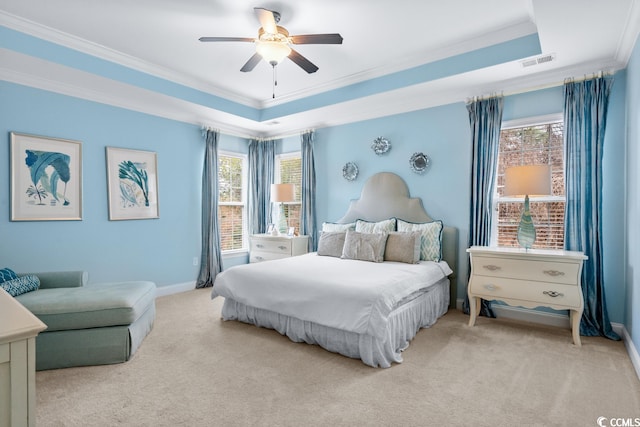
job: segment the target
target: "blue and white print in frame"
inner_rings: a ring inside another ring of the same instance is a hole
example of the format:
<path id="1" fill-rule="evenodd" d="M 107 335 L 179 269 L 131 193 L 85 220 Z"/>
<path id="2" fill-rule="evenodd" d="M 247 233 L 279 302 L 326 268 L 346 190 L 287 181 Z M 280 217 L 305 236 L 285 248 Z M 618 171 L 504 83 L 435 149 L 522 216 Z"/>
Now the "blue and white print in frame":
<path id="1" fill-rule="evenodd" d="M 11 221 L 82 220 L 82 143 L 77 141 L 10 132 Z"/>
<path id="2" fill-rule="evenodd" d="M 109 209 L 109 220 L 119 220 L 150 219 L 159 218 L 158 191 L 157 164 L 157 156 L 156 152 L 110 147 L 106 147 L 107 173 Z"/>

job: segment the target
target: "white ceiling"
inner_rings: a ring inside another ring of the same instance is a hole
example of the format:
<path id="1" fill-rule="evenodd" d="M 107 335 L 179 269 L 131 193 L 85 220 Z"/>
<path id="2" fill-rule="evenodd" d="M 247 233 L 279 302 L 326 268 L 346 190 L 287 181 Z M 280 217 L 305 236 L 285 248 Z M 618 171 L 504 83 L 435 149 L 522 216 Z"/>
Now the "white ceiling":
<path id="1" fill-rule="evenodd" d="M 617 70 L 625 66 L 640 28 L 640 6 L 637 0 L 423 0 L 298 0 L 269 1 L 251 0 L 0 0 L 0 24 L 80 50 L 259 110 L 281 104 L 534 33 L 538 33 L 543 54 L 554 54 L 555 60 L 548 64 L 525 68 L 517 61 L 471 71 L 328 106 L 301 110 L 265 121 L 253 120 L 207 106 L 142 91 L 130 107 L 165 116 L 185 114 L 185 121 L 225 126 L 233 132 L 269 136 L 432 106 L 492 92 L 517 91 L 557 84 L 565 78 L 605 70 Z M 340 33 L 344 39 L 343 45 L 299 45 L 294 48 L 320 68 L 315 74 L 307 74 L 288 59 L 277 67 L 278 82 L 276 98 L 272 100 L 272 69 L 263 60 L 250 74 L 238 71 L 254 52 L 254 44 L 237 42 L 205 43 L 197 41 L 200 36 L 256 37 L 259 25 L 253 10 L 256 6 L 279 11 L 282 17 L 280 22 L 291 34 Z M 94 96 L 116 98 L 119 90 L 130 96 L 131 87 L 118 88 L 116 82 L 89 82 L 90 78 L 49 63 L 42 71 L 40 60 L 4 51 L 5 68 L 31 73 L 33 81 L 39 71 L 50 80 L 57 73 L 66 86 L 76 84 L 78 94 L 89 89 L 81 85 L 93 85 Z M 113 104 L 129 102 L 112 99 Z"/>

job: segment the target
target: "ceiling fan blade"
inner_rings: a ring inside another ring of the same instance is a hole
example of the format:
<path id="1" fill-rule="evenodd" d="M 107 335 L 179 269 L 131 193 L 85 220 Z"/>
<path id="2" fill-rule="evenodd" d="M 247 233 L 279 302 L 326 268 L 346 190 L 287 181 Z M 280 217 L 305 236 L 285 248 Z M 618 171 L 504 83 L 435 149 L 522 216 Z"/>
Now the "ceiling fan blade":
<path id="1" fill-rule="evenodd" d="M 243 72 L 247 72 L 252 71 L 262 58 L 258 53 L 255 53 L 244 65 L 241 69 L 240 71 Z"/>
<path id="2" fill-rule="evenodd" d="M 253 42 L 256 40 L 252 38 L 234 37 L 201 37 L 200 36 L 199 41 L 204 42 Z"/>
<path id="3" fill-rule="evenodd" d="M 288 57 L 295 63 L 303 69 L 308 73 L 313 73 L 317 71 L 318 67 L 312 63 L 307 59 L 296 51 L 292 49 Z"/>
<path id="4" fill-rule="evenodd" d="M 342 36 L 337 33 L 333 33 L 329 34 L 320 34 L 298 35 L 290 37 L 292 43 L 297 44 L 342 44 L 343 40 Z"/>
<path id="5" fill-rule="evenodd" d="M 254 10 L 262 27 L 266 33 L 273 34 L 278 34 L 276 22 L 273 11 L 264 8 L 254 7 Z"/>

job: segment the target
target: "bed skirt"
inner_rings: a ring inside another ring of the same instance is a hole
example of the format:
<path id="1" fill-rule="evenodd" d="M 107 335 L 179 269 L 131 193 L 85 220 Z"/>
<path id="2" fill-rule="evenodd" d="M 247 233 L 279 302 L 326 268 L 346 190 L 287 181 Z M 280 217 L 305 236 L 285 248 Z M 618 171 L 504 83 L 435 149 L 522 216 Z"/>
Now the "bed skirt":
<path id="1" fill-rule="evenodd" d="M 389 368 L 393 362 L 402 363 L 401 352 L 408 347 L 409 343 L 420 329 L 432 326 L 438 318 L 446 313 L 449 305 L 449 279 L 445 278 L 430 287 L 425 293 L 395 309 L 390 315 L 384 341 L 370 335 L 341 330 L 273 312 L 245 305 L 229 298 L 225 299 L 221 314 L 223 320 L 235 320 L 275 330 L 295 342 L 302 342 L 318 345 L 329 351 L 341 354 L 348 357 L 361 359 L 367 366 Z"/>

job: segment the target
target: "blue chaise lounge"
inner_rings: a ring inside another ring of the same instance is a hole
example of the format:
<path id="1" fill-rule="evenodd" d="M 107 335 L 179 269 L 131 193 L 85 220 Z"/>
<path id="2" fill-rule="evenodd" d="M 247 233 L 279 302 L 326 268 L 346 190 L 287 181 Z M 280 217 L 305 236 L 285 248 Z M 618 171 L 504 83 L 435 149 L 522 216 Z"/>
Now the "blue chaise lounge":
<path id="1" fill-rule="evenodd" d="M 110 364 L 124 362 L 131 358 L 152 328 L 155 320 L 155 299 L 156 287 L 153 282 L 144 281 L 92 284 L 87 286 L 88 274 L 82 271 L 66 271 L 62 272 L 29 273 L 38 277 L 40 284 L 39 289 L 16 296 L 17 300 L 48 326 L 36 339 L 36 369 L 41 370 L 91 365 Z"/>

